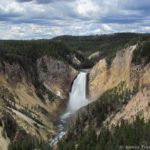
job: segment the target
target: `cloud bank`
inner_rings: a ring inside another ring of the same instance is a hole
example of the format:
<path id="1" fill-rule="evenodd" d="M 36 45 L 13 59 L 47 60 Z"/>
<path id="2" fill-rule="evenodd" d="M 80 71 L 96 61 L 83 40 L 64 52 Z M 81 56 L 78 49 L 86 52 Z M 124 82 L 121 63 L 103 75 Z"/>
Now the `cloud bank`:
<path id="1" fill-rule="evenodd" d="M 81 35 L 100 34 L 104 34 L 118 32 L 141 32 L 150 33 L 150 1 L 148 0 L 137 1 L 137 0 L 101 0 L 40 0 L 0 0 L 0 31 L 2 39 L 30 39 L 47 38 L 51 38 L 57 36 L 66 34 L 73 35 Z"/>

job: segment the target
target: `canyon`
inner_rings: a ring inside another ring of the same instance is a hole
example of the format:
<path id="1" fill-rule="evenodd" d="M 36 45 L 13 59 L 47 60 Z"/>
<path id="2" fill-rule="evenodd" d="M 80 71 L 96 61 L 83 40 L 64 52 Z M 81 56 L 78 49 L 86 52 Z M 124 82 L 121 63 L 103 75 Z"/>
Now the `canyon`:
<path id="1" fill-rule="evenodd" d="M 110 43 L 106 40 L 105 47 L 101 47 L 102 50 L 97 51 L 102 44 L 100 40 L 99 45 L 94 45 L 94 42 L 102 38 L 107 38 L 104 36 L 94 40 L 92 36 L 91 41 L 94 50 L 89 50 L 86 40 L 90 37 L 79 37 L 86 50 L 77 50 L 80 45 L 73 38 L 70 43 L 70 38 L 59 37 L 56 38 L 51 41 L 32 41 L 31 43 L 27 41 L 17 45 L 14 41 L 6 43 L 0 42 L 1 51 L 0 52 L 0 150 L 15 149 L 15 146 L 23 146 L 27 149 L 32 145 L 42 145 L 41 149 L 50 149 L 51 147 L 66 150 L 81 148 L 83 140 L 91 131 L 91 136 L 95 134 L 100 137 L 103 128 L 107 128 L 109 131 L 113 131 L 115 127 L 121 126 L 122 120 L 131 124 L 135 121 L 137 117 L 143 118 L 146 123 L 150 120 L 149 115 L 150 109 L 149 104 L 150 80 L 149 75 L 150 71 L 149 50 L 149 36 L 145 35 L 139 35 L 143 40 L 139 41 L 136 34 L 126 36 L 117 34 L 108 36 Z M 84 148 L 88 145 L 85 139 Z M 117 48 L 115 43 L 118 39 L 118 44 Z M 70 49 L 67 48 L 71 46 L 76 49 Z M 29 142 L 33 139 L 35 144 Z M 65 45 L 60 42 L 65 42 L 68 46 Z M 54 144 L 49 144 L 51 140 Z M 61 139 L 56 140 L 57 136 Z M 20 48 L 24 48 L 21 52 Z M 128 38 L 124 40 L 125 36 Z M 42 48 L 44 44 L 44 51 Z M 36 52 L 35 46 L 38 50 Z M 96 148 L 91 144 L 95 150 Z M 29 49 L 33 47 L 35 49 Z M 90 130 L 94 130 L 94 133 Z"/>

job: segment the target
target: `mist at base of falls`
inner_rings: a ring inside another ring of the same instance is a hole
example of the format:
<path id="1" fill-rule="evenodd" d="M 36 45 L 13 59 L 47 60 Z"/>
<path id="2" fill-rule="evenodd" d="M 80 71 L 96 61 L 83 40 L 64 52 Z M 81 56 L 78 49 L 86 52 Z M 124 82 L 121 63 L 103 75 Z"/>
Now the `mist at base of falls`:
<path id="1" fill-rule="evenodd" d="M 88 99 L 86 97 L 86 89 L 87 73 L 85 72 L 80 72 L 77 77 L 74 81 L 72 87 L 69 97 L 69 101 L 67 111 L 71 113 L 73 113 L 82 107 L 88 104 Z"/>

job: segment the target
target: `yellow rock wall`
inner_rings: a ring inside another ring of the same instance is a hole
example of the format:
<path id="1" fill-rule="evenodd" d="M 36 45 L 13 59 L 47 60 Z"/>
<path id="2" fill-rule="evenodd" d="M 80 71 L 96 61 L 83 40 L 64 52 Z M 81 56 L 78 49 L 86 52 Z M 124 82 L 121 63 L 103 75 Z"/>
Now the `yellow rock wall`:
<path id="1" fill-rule="evenodd" d="M 132 54 L 136 47 L 136 45 L 134 45 L 120 51 L 116 54 L 116 56 L 112 62 L 111 66 L 109 68 L 105 59 L 100 60 L 92 69 L 90 72 L 89 77 L 89 93 L 91 100 L 94 100 L 100 96 L 103 92 L 116 86 L 121 82 L 125 81 L 127 86 L 131 87 L 131 86 L 133 83 L 131 78 L 132 66 L 131 62 L 132 60 Z"/>

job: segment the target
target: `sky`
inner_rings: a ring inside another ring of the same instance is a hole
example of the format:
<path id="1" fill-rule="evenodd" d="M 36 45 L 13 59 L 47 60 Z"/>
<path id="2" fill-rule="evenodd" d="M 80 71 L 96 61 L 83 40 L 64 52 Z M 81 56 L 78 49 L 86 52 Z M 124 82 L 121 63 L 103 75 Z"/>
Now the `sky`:
<path id="1" fill-rule="evenodd" d="M 0 39 L 48 39 L 52 38 L 56 36 L 65 35 L 89 35 L 106 34 L 118 32 L 135 32 L 150 33 L 150 0 L 0 0 Z"/>

